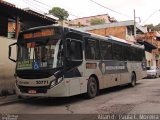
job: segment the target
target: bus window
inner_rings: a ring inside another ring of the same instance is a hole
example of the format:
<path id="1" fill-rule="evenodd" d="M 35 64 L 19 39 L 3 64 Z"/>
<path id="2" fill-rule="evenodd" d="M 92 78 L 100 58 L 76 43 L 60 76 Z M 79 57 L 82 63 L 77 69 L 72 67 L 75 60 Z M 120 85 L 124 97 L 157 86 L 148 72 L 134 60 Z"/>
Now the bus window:
<path id="1" fill-rule="evenodd" d="M 99 42 L 98 40 L 88 39 L 86 39 L 85 42 L 85 57 L 86 59 L 95 60 L 99 60 L 100 58 Z"/>
<path id="2" fill-rule="evenodd" d="M 142 61 L 144 56 L 143 54 L 143 50 L 141 49 L 137 49 L 138 52 L 137 53 L 138 58 L 137 61 Z"/>
<path id="3" fill-rule="evenodd" d="M 79 41 L 74 40 L 70 39 L 72 40 L 68 39 L 67 44 L 67 50 L 68 52 L 67 53 L 71 60 L 82 60 L 82 43 Z"/>
<path id="4" fill-rule="evenodd" d="M 113 43 L 112 45 L 113 45 L 112 49 L 113 55 L 113 59 L 116 60 L 121 60 L 121 53 L 122 49 L 121 51 L 121 46 L 117 44 Z"/>
<path id="5" fill-rule="evenodd" d="M 126 53 L 127 59 L 128 61 L 132 61 L 133 56 L 132 53 L 132 49 L 130 47 L 126 46 Z"/>
<path id="6" fill-rule="evenodd" d="M 122 46 L 121 57 L 123 58 L 120 60 L 125 61 L 127 61 L 127 53 L 126 49 L 127 47 L 126 46 Z"/>
<path id="7" fill-rule="evenodd" d="M 112 44 L 108 42 L 102 41 L 100 41 L 101 55 L 103 60 L 111 60 L 112 58 Z"/>

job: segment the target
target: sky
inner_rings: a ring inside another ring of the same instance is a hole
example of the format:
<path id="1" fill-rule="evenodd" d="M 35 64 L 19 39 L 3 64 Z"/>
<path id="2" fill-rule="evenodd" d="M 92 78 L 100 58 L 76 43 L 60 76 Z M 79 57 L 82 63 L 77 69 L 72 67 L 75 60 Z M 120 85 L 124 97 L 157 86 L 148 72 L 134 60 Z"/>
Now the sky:
<path id="1" fill-rule="evenodd" d="M 103 14 L 109 14 L 110 18 L 111 17 L 117 18 L 115 19 L 119 21 L 133 20 L 134 18 L 134 10 L 135 8 L 136 16 L 136 22 L 137 22 L 141 25 L 148 24 L 152 24 L 156 25 L 160 23 L 160 0 L 4 0 L 6 1 L 14 4 L 18 7 L 22 8 L 26 8 L 28 7 L 41 13 L 48 13 L 49 10 L 53 8 L 51 7 L 60 7 L 64 9 L 69 12 L 70 16 L 69 17 L 70 20 L 83 17 L 98 15 Z M 104 8 L 103 7 L 96 4 L 92 1 L 94 1 L 108 8 L 110 8 L 108 9 Z M 110 9 L 114 10 L 113 11 L 109 10 Z M 115 11 L 117 12 L 112 12 Z"/>

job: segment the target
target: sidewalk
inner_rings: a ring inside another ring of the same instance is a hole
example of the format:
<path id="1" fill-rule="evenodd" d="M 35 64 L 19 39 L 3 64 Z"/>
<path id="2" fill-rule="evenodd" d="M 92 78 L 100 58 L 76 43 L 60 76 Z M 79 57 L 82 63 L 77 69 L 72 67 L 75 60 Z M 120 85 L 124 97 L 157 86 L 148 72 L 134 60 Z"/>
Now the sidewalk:
<path id="1" fill-rule="evenodd" d="M 15 95 L 7 95 L 9 96 L 4 96 L 0 97 L 0 106 L 3 105 L 9 104 L 21 101 L 22 100 L 24 99 L 17 99 L 19 98 Z"/>

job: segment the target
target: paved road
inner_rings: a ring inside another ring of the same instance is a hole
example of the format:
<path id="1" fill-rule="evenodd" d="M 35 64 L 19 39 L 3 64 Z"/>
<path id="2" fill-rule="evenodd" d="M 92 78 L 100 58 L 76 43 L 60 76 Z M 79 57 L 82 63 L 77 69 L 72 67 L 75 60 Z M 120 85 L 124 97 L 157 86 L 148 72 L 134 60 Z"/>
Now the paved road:
<path id="1" fill-rule="evenodd" d="M 74 114 L 79 114 L 83 113 L 88 114 L 92 114 L 96 113 L 97 114 L 101 113 L 110 114 L 160 114 L 160 78 L 156 78 L 158 79 L 144 79 L 137 82 L 137 87 L 136 85 L 133 89 L 127 86 L 116 87 L 108 89 L 106 89 L 100 92 L 100 95 L 95 98 L 91 99 L 86 99 L 81 96 L 75 96 L 67 98 L 45 98 L 35 99 L 31 100 L 21 101 L 17 103 L 7 104 L 9 105 L 0 106 L 0 113 L 21 114 Z"/>

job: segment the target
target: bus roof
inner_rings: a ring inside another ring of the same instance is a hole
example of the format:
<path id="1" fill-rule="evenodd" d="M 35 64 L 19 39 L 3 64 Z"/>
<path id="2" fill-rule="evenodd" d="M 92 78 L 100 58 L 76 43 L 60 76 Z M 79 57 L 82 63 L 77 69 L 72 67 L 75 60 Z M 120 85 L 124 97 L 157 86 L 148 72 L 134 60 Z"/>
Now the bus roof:
<path id="1" fill-rule="evenodd" d="M 78 32 L 85 34 L 87 36 L 91 36 L 92 37 L 101 39 L 106 40 L 111 40 L 115 41 L 119 43 L 121 43 L 135 47 L 142 48 L 143 50 L 144 46 L 137 43 L 137 44 L 130 42 L 127 41 L 123 39 L 118 38 L 113 36 L 103 36 L 96 34 L 83 31 L 69 27 L 61 27 L 63 26 L 52 24 L 54 25 L 40 26 L 28 29 L 22 32 L 23 33 L 24 32 L 28 32 L 33 30 L 42 29 L 55 27 L 59 27 L 68 29 L 69 31 Z"/>

